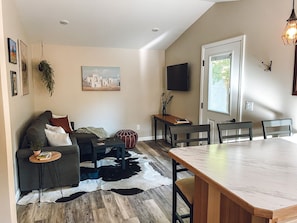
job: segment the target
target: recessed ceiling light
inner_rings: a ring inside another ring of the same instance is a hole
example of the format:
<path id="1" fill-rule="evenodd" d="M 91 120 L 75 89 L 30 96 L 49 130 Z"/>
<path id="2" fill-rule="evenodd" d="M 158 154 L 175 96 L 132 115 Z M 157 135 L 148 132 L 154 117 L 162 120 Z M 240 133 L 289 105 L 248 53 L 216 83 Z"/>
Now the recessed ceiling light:
<path id="1" fill-rule="evenodd" d="M 156 27 L 151 30 L 154 32 L 158 32 L 159 30 L 160 29 Z"/>
<path id="2" fill-rule="evenodd" d="M 69 22 L 68 20 L 60 20 L 60 24 L 62 25 L 66 25 L 70 23 Z"/>

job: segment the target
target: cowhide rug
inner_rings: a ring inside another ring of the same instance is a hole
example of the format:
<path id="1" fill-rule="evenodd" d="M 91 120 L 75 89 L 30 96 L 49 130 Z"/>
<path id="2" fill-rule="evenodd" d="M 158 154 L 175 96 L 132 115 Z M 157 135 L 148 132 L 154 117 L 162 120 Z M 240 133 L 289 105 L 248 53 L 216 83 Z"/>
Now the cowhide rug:
<path id="1" fill-rule="evenodd" d="M 98 190 L 110 190 L 123 195 L 129 195 L 134 194 L 164 185 L 168 185 L 172 183 L 171 179 L 163 176 L 153 168 L 151 164 L 153 161 L 149 159 L 144 155 L 130 151 L 126 153 L 126 169 L 122 170 L 114 155 L 97 161 L 98 171 L 95 171 L 93 162 L 89 161 L 81 163 L 81 180 L 78 187 L 68 187 L 43 190 L 41 197 L 40 202 L 66 202 L 74 199 L 87 192 L 90 192 Z M 39 193 L 37 190 L 31 192 L 20 198 L 20 199 L 17 203 L 20 205 L 25 205 L 31 203 L 39 202 Z"/>

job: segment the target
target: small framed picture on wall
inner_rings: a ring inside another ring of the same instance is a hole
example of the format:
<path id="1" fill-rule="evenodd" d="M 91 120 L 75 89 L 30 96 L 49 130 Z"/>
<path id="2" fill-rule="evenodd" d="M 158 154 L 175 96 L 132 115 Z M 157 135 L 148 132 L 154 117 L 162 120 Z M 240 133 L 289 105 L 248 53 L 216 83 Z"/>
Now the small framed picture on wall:
<path id="1" fill-rule="evenodd" d="M 17 73 L 14 71 L 10 71 L 11 84 L 11 88 L 12 96 L 16 96 L 18 94 L 17 81 Z"/>
<path id="2" fill-rule="evenodd" d="M 10 63 L 17 64 L 17 49 L 16 42 L 10 38 L 8 38 L 8 47 L 9 61 Z"/>

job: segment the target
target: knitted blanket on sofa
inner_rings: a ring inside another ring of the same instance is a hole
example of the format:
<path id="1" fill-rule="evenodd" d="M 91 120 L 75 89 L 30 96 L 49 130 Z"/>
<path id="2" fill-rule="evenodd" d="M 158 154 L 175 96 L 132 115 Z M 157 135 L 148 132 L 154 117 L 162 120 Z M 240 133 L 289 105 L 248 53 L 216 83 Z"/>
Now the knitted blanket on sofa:
<path id="1" fill-rule="evenodd" d="M 90 134 L 92 133 L 96 135 L 97 137 L 102 138 L 106 138 L 107 136 L 107 134 L 105 130 L 104 129 L 104 128 L 88 127 L 81 127 L 83 128 L 78 128 L 76 131 L 76 133 L 85 133 Z"/>

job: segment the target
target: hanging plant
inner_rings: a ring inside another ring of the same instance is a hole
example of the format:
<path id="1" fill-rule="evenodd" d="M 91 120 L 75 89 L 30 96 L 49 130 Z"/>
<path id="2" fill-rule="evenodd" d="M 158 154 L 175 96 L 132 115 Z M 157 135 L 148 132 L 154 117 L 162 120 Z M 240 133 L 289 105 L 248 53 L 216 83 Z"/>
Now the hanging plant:
<path id="1" fill-rule="evenodd" d="M 38 67 L 39 72 L 40 70 L 41 79 L 48 91 L 49 91 L 50 95 L 51 96 L 52 96 L 54 89 L 54 83 L 55 85 L 54 78 L 54 71 L 50 65 L 46 60 L 42 60 L 39 64 Z"/>

